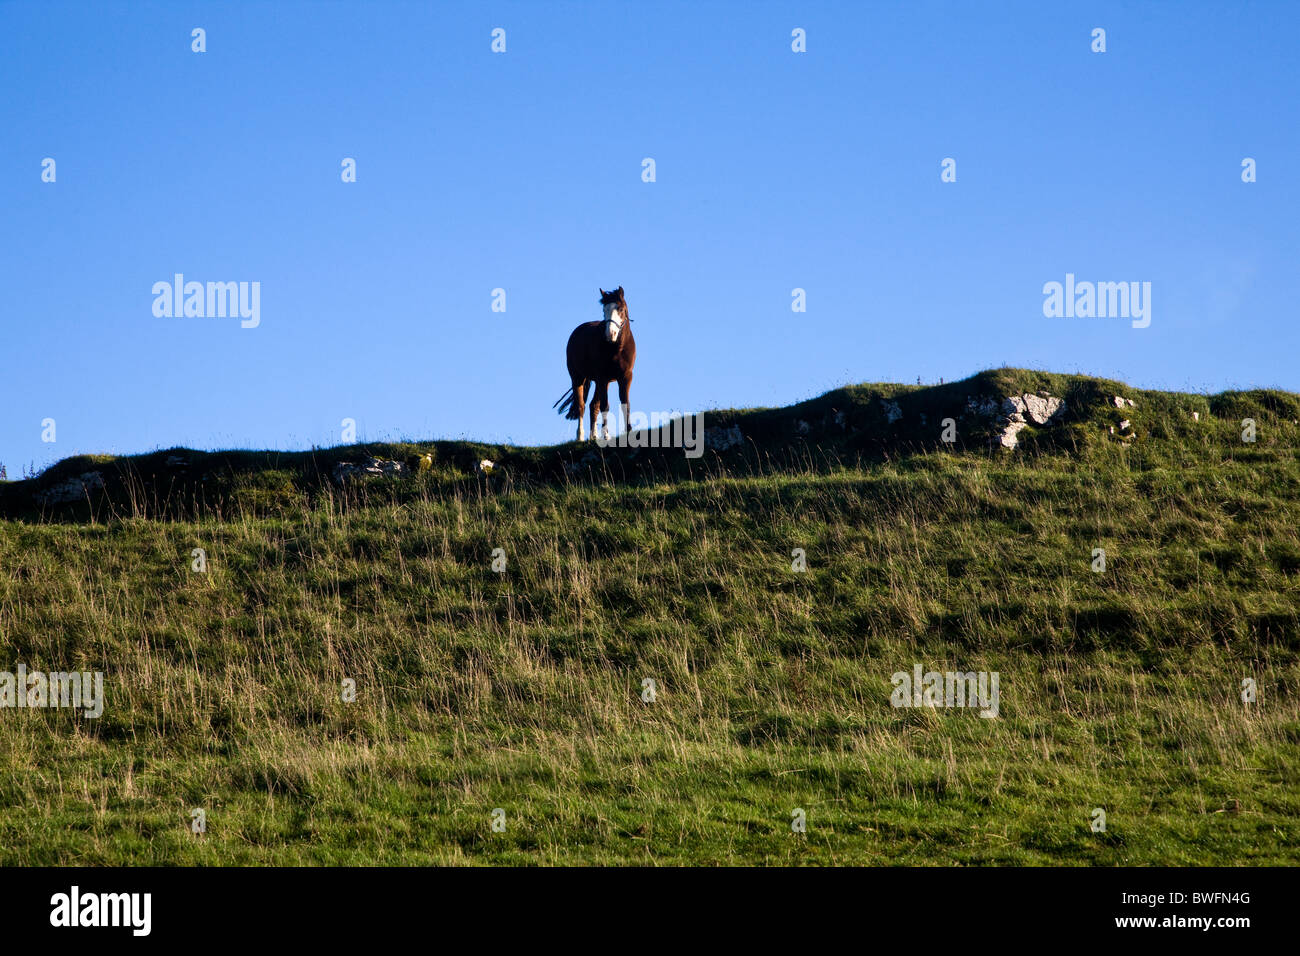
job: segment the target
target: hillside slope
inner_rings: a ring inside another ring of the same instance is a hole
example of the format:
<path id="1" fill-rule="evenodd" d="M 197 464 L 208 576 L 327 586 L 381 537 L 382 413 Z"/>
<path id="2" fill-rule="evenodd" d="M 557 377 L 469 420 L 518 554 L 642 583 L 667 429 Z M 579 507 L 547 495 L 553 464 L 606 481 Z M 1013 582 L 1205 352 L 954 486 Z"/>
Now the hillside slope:
<path id="1" fill-rule="evenodd" d="M 1300 396 L 1271 389 L 1203 395 L 1137 390 L 1107 379 L 1000 368 L 941 386 L 854 385 L 784 408 L 705 411 L 701 455 L 695 458 L 655 436 L 652 447 L 597 447 L 591 442 L 534 447 L 505 446 L 463 441 L 370 443 L 301 452 L 255 451 L 202 452 L 178 447 L 132 456 L 82 455 L 60 461 L 31 480 L 0 482 L 0 516 L 29 520 L 91 520 L 121 517 L 184 517 L 272 511 L 341 497 L 367 499 L 375 483 L 346 481 L 340 470 L 374 461 L 397 468 L 381 485 L 385 497 L 476 487 L 476 464 L 486 458 L 498 466 L 489 487 L 505 491 L 586 480 L 621 483 L 688 479 L 709 475 L 720 466 L 729 473 L 765 473 L 796 468 L 870 464 L 933 452 L 964 453 L 1014 447 L 1029 454 L 1066 451 L 1083 460 L 1104 445 L 1128 448 L 1128 466 L 1140 469 L 1172 464 L 1203 451 L 1231 453 L 1238 460 L 1274 445 L 1294 449 L 1300 417 Z M 1250 443 L 1241 441 L 1243 420 L 1255 421 L 1260 435 Z M 1050 404 L 1051 420 L 1024 408 L 1025 402 Z M 417 461 L 426 455 L 433 466 L 420 472 Z"/>
<path id="2" fill-rule="evenodd" d="M 1300 476 L 1298 396 L 1268 391 L 1202 396 L 1143 391 L 1084 377 L 1001 369 L 941 387 L 856 386 L 784 409 L 706 413 L 707 425 L 744 440 L 691 462 L 677 450 L 517 449 L 447 442 L 343 448 L 297 454 L 164 452 L 128 459 L 83 458 L 0 491 L 0 668 L 103 671 L 106 706 L 97 720 L 58 710 L 0 710 L 0 863 L 765 863 L 1294 864 L 1300 860 Z M 962 707 L 894 707 L 895 675 L 921 670 L 998 673 L 997 717 Z M 1016 449 L 1001 448 L 1009 399 L 1042 394 L 1065 401 L 1046 424 L 1018 423 Z M 430 452 L 434 467 L 388 478 L 334 480 L 336 464 L 374 457 L 405 462 Z M 81 496 L 63 504 L 38 497 L 96 470 Z M 942 442 L 941 419 L 953 418 L 958 440 Z M 498 462 L 490 477 L 472 472 L 480 457 Z M 191 832 L 193 810 L 204 810 L 205 833 Z"/>

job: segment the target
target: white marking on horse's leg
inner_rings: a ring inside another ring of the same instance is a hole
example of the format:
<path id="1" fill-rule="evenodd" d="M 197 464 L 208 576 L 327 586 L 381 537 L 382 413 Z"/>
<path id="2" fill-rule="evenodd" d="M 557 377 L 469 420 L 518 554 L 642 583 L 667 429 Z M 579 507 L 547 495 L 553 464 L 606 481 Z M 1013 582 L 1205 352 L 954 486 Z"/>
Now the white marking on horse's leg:
<path id="1" fill-rule="evenodd" d="M 610 434 L 608 426 L 608 412 L 602 409 L 601 414 L 601 426 L 602 436 L 605 441 L 610 441 Z"/>
<path id="2" fill-rule="evenodd" d="M 579 416 L 577 428 L 577 441 L 581 442 L 581 441 L 585 440 L 585 424 L 583 416 Z"/>

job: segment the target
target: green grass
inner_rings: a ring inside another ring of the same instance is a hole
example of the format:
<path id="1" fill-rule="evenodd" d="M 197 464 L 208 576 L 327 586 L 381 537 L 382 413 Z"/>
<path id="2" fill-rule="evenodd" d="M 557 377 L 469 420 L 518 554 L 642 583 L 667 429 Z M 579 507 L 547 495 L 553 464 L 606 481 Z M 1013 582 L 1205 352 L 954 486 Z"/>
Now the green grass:
<path id="1" fill-rule="evenodd" d="M 941 387 L 857 386 L 788 409 L 710 413 L 708 425 L 738 423 L 750 441 L 736 451 L 687 463 L 679 453 L 606 452 L 583 464 L 584 447 L 513 449 L 454 442 L 293 453 L 187 453 L 187 472 L 160 482 L 166 455 L 66 461 L 39 478 L 0 489 L 0 669 L 103 670 L 108 703 L 99 721 L 60 711 L 0 710 L 0 864 L 804 864 L 1293 865 L 1300 861 L 1300 477 L 1298 396 L 1266 391 L 1205 396 L 1147 392 L 1080 377 L 1002 369 Z M 1002 698 L 997 720 L 962 709 L 893 709 L 890 676 L 920 663 L 927 670 L 997 670 Z M 1025 431 L 1017 452 L 988 452 L 984 425 L 958 413 L 965 396 L 1045 389 L 1069 397 L 1062 423 Z M 434 472 L 339 490 L 323 477 L 335 461 L 370 453 L 396 457 L 435 451 Z M 31 490 L 92 467 L 112 471 L 104 496 L 57 510 L 32 506 Z M 961 417 L 958 446 L 938 443 L 936 420 Z M 501 463 L 490 481 L 468 473 L 478 456 Z M 897 399 L 905 417 L 888 426 L 879 399 Z M 1107 430 L 1124 416 L 1138 436 L 1122 442 Z M 190 571 L 192 548 L 208 552 L 208 573 Z M 188 831 L 194 807 L 207 811 L 206 834 Z M 1257 419 L 1257 442 L 1241 442 L 1241 418 Z M 1259 702 L 1241 703 L 1244 677 L 1258 682 Z M 792 548 L 806 549 L 808 573 L 791 571 Z M 793 809 L 807 811 L 807 833 L 791 832 Z M 505 549 L 507 572 L 492 573 L 492 549 Z M 1091 832 L 1093 808 L 1106 810 L 1106 832 Z M 1136 409 L 1107 406 L 1112 394 L 1134 397 Z M 343 679 L 356 680 L 356 702 L 341 701 Z M 1106 549 L 1106 572 L 1091 570 L 1095 547 Z M 654 703 L 640 699 L 645 677 L 658 685 Z M 506 831 L 492 832 L 492 809 L 505 810 Z"/>

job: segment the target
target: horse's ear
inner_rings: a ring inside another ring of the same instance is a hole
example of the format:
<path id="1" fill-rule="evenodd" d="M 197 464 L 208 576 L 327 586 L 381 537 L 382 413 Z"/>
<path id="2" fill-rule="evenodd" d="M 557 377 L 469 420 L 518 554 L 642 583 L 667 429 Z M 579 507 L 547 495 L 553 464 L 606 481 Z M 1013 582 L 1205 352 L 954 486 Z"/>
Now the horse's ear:
<path id="1" fill-rule="evenodd" d="M 598 287 L 599 292 L 602 297 L 603 298 L 606 294 L 603 288 Z"/>
<path id="2" fill-rule="evenodd" d="M 617 288 L 617 293 L 621 298 L 624 294 L 624 291 L 622 286 L 621 286 Z"/>

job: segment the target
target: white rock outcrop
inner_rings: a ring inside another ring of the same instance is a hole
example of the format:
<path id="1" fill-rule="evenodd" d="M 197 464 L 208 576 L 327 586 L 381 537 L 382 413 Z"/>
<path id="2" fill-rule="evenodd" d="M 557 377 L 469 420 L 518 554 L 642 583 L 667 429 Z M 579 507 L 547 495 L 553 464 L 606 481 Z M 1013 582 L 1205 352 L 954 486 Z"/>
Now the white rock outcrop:
<path id="1" fill-rule="evenodd" d="M 704 436 L 704 446 L 715 451 L 723 451 L 744 443 L 744 437 L 738 425 L 734 425 L 726 429 L 718 427 L 706 428 Z"/>
<path id="2" fill-rule="evenodd" d="M 1004 404 L 1004 409 L 1014 421 L 1015 414 L 1021 415 L 1021 420 L 1026 419 L 1034 424 L 1045 425 L 1064 407 L 1064 400 L 1048 395 L 1025 394 L 1008 398 Z M 1007 405 L 1012 406 L 1008 411 Z"/>
<path id="3" fill-rule="evenodd" d="M 966 412 L 993 419 L 997 430 L 992 444 L 1012 450 L 1018 446 L 1020 432 L 1031 424 L 1047 426 L 1066 406 L 1066 402 L 1045 392 L 1035 394 L 1027 393 L 1008 397 L 999 401 L 992 398 L 967 398 Z"/>
<path id="4" fill-rule="evenodd" d="M 1010 421 L 1006 423 L 1003 429 L 996 437 L 998 443 L 1002 447 L 1012 449 L 1018 447 L 1018 433 L 1028 425 L 1028 422 L 1020 421 Z"/>
<path id="5" fill-rule="evenodd" d="M 103 489 L 104 481 L 102 473 L 97 471 L 83 473 L 79 476 L 69 478 L 47 489 L 35 493 L 36 500 L 42 504 L 58 504 L 84 500 L 91 490 Z"/>
<path id="6" fill-rule="evenodd" d="M 382 460 L 371 456 L 365 463 L 340 462 L 335 465 L 332 474 L 336 483 L 342 484 L 349 479 L 395 475 L 400 473 L 405 469 L 401 462 Z"/>

